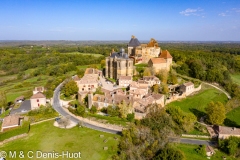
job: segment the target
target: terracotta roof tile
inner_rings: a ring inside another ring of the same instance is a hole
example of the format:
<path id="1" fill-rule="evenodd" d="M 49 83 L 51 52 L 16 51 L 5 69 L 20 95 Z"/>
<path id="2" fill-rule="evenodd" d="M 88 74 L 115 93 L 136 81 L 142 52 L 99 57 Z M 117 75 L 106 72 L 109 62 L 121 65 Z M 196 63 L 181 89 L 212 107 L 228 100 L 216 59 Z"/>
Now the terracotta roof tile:
<path id="1" fill-rule="evenodd" d="M 46 98 L 45 95 L 39 92 L 35 94 L 29 99 L 31 99 L 44 98 Z"/>
<path id="2" fill-rule="evenodd" d="M 166 60 L 163 58 L 153 58 L 149 59 L 151 60 L 153 64 L 166 63 Z"/>
<path id="3" fill-rule="evenodd" d="M 168 58 L 172 58 L 171 53 L 170 55 L 169 51 L 165 50 L 163 51 L 162 52 L 159 57 L 162 58 L 166 58 L 164 59 Z"/>

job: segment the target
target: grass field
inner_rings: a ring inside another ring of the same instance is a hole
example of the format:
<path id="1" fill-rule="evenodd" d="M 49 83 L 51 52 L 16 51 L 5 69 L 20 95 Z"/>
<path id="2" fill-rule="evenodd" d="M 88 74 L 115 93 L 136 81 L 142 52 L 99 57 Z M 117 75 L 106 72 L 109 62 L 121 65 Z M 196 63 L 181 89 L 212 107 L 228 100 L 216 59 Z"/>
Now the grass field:
<path id="1" fill-rule="evenodd" d="M 180 149 L 184 153 L 186 160 L 200 160 L 207 159 L 207 156 L 205 156 L 198 154 L 195 150 L 198 146 L 198 145 L 182 144 L 176 144 L 176 148 Z M 226 154 L 220 151 L 217 151 L 216 154 L 215 154 L 210 158 L 213 160 L 219 160 L 224 159 L 221 157 L 225 156 L 227 160 L 238 160 L 234 158 L 226 155 Z"/>
<path id="2" fill-rule="evenodd" d="M 233 81 L 234 82 L 238 84 L 239 86 L 240 84 L 240 74 L 234 74 L 232 75 L 231 76 L 231 77 Z"/>
<path id="3" fill-rule="evenodd" d="M 6 81 L 9 80 L 13 80 L 17 78 L 17 75 L 15 73 L 14 75 L 2 76 L 0 78 L 0 82 Z"/>
<path id="4" fill-rule="evenodd" d="M 216 89 L 211 87 L 207 87 L 203 85 L 202 90 L 197 94 L 190 96 L 185 99 L 173 102 L 167 105 L 168 106 L 179 106 L 183 111 L 187 112 L 191 112 L 197 116 L 198 118 L 204 115 L 205 111 L 205 108 L 209 102 L 210 103 L 212 101 L 217 102 L 215 101 L 219 101 L 223 103 L 224 104 L 226 103 L 228 99 L 225 94 L 224 94 Z"/>
<path id="5" fill-rule="evenodd" d="M 2 90 L 6 91 L 7 95 L 7 101 L 13 101 L 18 97 L 22 95 L 26 95 L 33 90 L 34 87 L 39 86 L 44 86 L 49 78 L 50 78 L 49 76 L 45 76 L 41 75 L 43 76 L 34 77 L 24 80 L 16 80 L 8 82 L 2 86 L 1 86 L 0 90 Z"/>
<path id="6" fill-rule="evenodd" d="M 9 150 L 24 151 L 25 154 L 27 151 L 31 151 L 35 152 L 37 151 L 50 152 L 58 152 L 62 153 L 62 151 L 77 152 L 81 152 L 81 160 L 106 160 L 111 159 L 111 156 L 117 153 L 117 148 L 118 140 L 115 140 L 114 137 L 118 137 L 120 136 L 107 133 L 97 131 L 86 128 L 81 128 L 75 127 L 71 129 L 61 129 L 53 126 L 53 121 L 49 121 L 40 124 L 31 126 L 30 132 L 26 138 L 19 139 L 8 143 L 2 146 L 0 146 L 0 150 L 9 151 Z M 108 150 L 103 150 L 103 147 L 108 147 Z M 100 135 L 104 135 L 104 137 L 100 139 Z M 104 143 L 104 141 L 106 138 L 108 142 Z M 63 157 L 58 159 L 64 159 Z M 9 159 L 11 158 L 6 158 Z M 26 159 L 28 158 L 23 158 Z"/>
<path id="7" fill-rule="evenodd" d="M 104 55 L 92 53 L 86 53 L 74 52 L 70 52 L 68 53 L 63 53 L 66 54 L 78 54 L 87 55 L 91 55 L 95 57 L 99 57 Z"/>
<path id="8" fill-rule="evenodd" d="M 227 120 L 226 118 L 224 124 L 228 126 L 235 127 L 240 127 L 240 117 L 239 119 L 240 115 L 240 107 L 239 107 L 237 108 L 236 108 L 231 111 L 227 113 L 227 116 L 226 114 Z"/>

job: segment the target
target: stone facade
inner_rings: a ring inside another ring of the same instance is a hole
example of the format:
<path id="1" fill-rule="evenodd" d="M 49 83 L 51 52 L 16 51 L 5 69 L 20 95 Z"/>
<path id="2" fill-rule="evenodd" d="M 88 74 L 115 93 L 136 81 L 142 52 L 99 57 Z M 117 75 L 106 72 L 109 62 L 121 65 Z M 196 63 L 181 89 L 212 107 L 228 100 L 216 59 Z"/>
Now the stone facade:
<path id="1" fill-rule="evenodd" d="M 38 109 L 41 105 L 46 106 L 46 99 L 45 95 L 41 94 L 43 93 L 38 92 L 38 93 L 33 95 L 30 99 L 31 107 L 31 109 Z"/>
<path id="2" fill-rule="evenodd" d="M 155 72 L 157 73 L 161 71 L 161 70 L 165 70 L 170 71 L 170 70 L 172 63 L 172 57 L 168 51 L 166 49 L 164 52 L 163 50 L 159 57 L 155 58 L 151 58 L 148 63 L 148 66 L 154 68 Z"/>
<path id="3" fill-rule="evenodd" d="M 184 84 L 180 86 L 180 92 L 181 90 L 184 94 L 185 92 L 186 97 L 187 96 L 191 94 L 195 91 L 194 84 L 191 82 L 186 82 L 188 83 L 184 83 Z"/>
<path id="4" fill-rule="evenodd" d="M 119 51 L 121 52 L 115 52 L 113 51 L 110 55 L 110 56 L 106 58 L 106 64 L 105 73 L 105 77 L 110 78 L 112 78 L 116 80 L 119 79 L 120 76 L 133 76 L 133 61 L 132 59 L 128 57 L 127 52 L 126 54 L 123 48 Z"/>
<path id="5" fill-rule="evenodd" d="M 154 39 L 152 38 L 148 44 L 141 44 L 135 36 L 132 36 L 132 37 L 128 45 L 128 53 L 129 57 L 133 57 L 135 59 L 135 63 L 148 63 L 149 60 L 154 57 L 158 57 L 161 52 L 161 48 L 158 46 L 158 42 Z"/>
<path id="6" fill-rule="evenodd" d="M 238 128 L 232 127 L 218 126 L 217 130 L 218 134 L 218 138 L 221 139 L 226 139 L 230 137 L 231 136 L 240 137 L 240 129 Z"/>
<path id="7" fill-rule="evenodd" d="M 132 76 L 120 76 L 118 80 L 118 85 L 122 87 L 128 87 L 132 81 Z"/>

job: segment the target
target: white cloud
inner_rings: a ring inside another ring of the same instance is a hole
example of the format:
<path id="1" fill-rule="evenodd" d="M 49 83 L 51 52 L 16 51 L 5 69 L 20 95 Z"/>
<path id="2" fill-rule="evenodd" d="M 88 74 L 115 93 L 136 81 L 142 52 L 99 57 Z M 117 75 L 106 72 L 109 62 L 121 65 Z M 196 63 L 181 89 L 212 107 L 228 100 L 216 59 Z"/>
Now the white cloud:
<path id="1" fill-rule="evenodd" d="M 185 16 L 192 16 L 190 15 L 199 16 L 203 14 L 201 12 L 204 10 L 200 8 L 194 9 L 189 8 L 185 10 L 180 12 L 179 13 Z"/>
<path id="2" fill-rule="evenodd" d="M 223 17 L 227 16 L 227 14 L 223 12 L 223 13 L 218 14 L 219 16 L 223 16 Z"/>
<path id="3" fill-rule="evenodd" d="M 240 13 L 240 8 L 232 8 L 233 11 L 237 13 Z"/>

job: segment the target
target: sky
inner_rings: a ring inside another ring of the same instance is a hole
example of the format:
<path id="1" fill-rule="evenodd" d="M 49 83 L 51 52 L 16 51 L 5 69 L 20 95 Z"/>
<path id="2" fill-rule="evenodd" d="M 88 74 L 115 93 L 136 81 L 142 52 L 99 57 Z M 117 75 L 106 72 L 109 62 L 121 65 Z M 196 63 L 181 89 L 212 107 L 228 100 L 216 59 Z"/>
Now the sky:
<path id="1" fill-rule="evenodd" d="M 136 36 L 140 41 L 147 40 L 153 38 L 159 41 L 240 41 L 240 0 L 0 0 L 0 40 L 130 40 L 132 35 Z"/>

